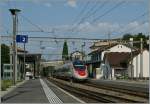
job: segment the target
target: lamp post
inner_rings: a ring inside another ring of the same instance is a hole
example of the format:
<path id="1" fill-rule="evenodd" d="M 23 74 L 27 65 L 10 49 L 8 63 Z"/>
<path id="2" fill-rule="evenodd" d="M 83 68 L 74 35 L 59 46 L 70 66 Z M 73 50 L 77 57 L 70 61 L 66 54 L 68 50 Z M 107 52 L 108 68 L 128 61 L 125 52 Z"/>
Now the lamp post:
<path id="1" fill-rule="evenodd" d="M 150 75 L 150 0 L 149 0 L 148 5 L 149 3 L 148 8 L 149 8 L 148 11 L 149 17 L 148 15 L 149 21 L 149 30 L 148 28 L 149 32 L 148 30 L 149 36 L 149 77 Z M 150 84 L 150 79 L 149 81 L 149 86 Z M 149 95 L 149 100 L 150 98 L 150 93 Z M 150 92 L 150 87 L 149 90 Z"/>
<path id="2" fill-rule="evenodd" d="M 10 13 L 11 12 L 13 19 L 13 82 L 14 86 L 16 83 L 16 79 L 18 78 L 16 78 L 17 64 L 17 55 L 16 42 L 17 26 L 17 13 L 21 11 L 22 10 L 16 9 L 9 9 Z"/>
<path id="3" fill-rule="evenodd" d="M 131 69 L 131 78 L 132 80 L 134 76 L 133 67 L 133 52 L 132 54 L 133 50 L 132 47 L 133 49 L 133 38 L 130 38 L 130 42 L 131 50 L 131 66 L 130 71 Z"/>

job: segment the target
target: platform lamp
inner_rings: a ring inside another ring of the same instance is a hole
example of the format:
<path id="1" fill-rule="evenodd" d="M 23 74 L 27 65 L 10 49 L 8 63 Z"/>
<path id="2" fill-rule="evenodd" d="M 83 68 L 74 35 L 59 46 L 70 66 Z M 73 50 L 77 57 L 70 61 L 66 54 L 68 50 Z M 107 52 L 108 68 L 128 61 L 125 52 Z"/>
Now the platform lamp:
<path id="1" fill-rule="evenodd" d="M 22 10 L 16 9 L 9 9 L 10 13 L 11 12 L 13 19 L 13 48 L 12 46 L 13 50 L 13 83 L 15 86 L 17 78 L 16 74 L 17 68 L 17 54 L 16 45 L 16 41 L 17 27 L 17 13 L 21 11 Z"/>

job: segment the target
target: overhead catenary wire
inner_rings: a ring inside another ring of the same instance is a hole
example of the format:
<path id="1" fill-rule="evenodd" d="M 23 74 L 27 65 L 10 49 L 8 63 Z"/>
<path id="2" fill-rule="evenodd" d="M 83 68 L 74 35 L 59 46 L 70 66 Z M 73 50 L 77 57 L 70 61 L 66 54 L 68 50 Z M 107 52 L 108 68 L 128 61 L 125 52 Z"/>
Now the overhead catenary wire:
<path id="1" fill-rule="evenodd" d="M 138 28 L 138 27 L 134 27 L 127 29 L 123 31 L 120 31 L 125 28 L 126 28 L 126 25 L 125 25 L 121 27 L 119 31 L 118 29 L 119 33 L 118 32 L 119 35 L 124 34 L 128 32 L 129 33 L 132 29 L 132 31 Z M 130 23 L 134 22 L 139 19 L 140 19 L 145 16 L 148 15 L 148 12 L 147 12 L 143 13 L 143 14 L 136 17 L 129 22 Z M 144 22 L 140 23 L 140 26 L 139 27 L 140 27 L 146 23 L 148 21 L 142 21 Z"/>
<path id="2" fill-rule="evenodd" d="M 81 15 L 81 18 L 77 24 L 78 25 L 79 25 L 83 22 L 85 21 L 85 20 L 90 14 L 94 9 L 95 7 L 96 9 L 97 4 L 98 6 L 97 2 L 94 3 L 96 4 L 92 6 L 87 12 L 85 10 L 85 16 L 84 13 L 82 17 Z"/>
<path id="3" fill-rule="evenodd" d="M 38 29 L 39 30 L 20 30 L 17 32 L 22 33 L 30 33 L 28 32 L 32 33 L 30 32 L 37 33 L 41 33 L 39 32 L 44 33 L 54 33 L 56 31 L 52 29 L 52 31 L 46 31 L 38 25 L 34 23 L 29 19 L 25 16 L 23 15 L 20 16 L 27 21 L 29 23 Z"/>
<path id="4" fill-rule="evenodd" d="M 91 38 L 82 38 L 74 37 L 66 38 L 62 38 L 56 37 L 58 38 L 54 37 L 39 37 L 41 36 L 37 37 L 39 36 L 33 37 L 29 36 L 28 38 L 39 39 L 52 39 L 65 40 L 65 39 L 68 40 L 105 40 L 105 39 Z M 9 36 L 2 36 L 2 38 L 12 38 Z"/>
<path id="5" fill-rule="evenodd" d="M 92 20 L 91 24 L 92 23 L 94 23 L 99 20 L 101 20 L 99 19 L 103 17 L 114 10 L 126 2 L 127 1 L 122 1 L 118 3 L 114 6 L 105 12 L 101 15 Z"/>
<path id="6" fill-rule="evenodd" d="M 23 15 L 20 16 L 22 17 L 28 22 L 32 25 L 34 26 L 42 32 L 44 32 L 44 30 L 42 28 L 35 24 L 26 17 Z"/>
<path id="7" fill-rule="evenodd" d="M 77 24 L 78 18 L 80 22 L 80 17 L 82 20 L 82 16 L 84 12 L 85 12 L 87 8 L 90 3 L 90 0 L 84 5 L 84 6 L 81 11 L 77 16 L 76 19 L 75 18 L 72 24 L 73 26 L 71 29 L 72 33 L 73 32 L 77 25 Z"/>
<path id="8" fill-rule="evenodd" d="M 92 16 L 97 13 L 100 10 L 107 4 L 108 1 L 105 1 L 100 6 L 98 6 L 98 8 L 95 9 L 95 10 L 93 10 L 93 12 L 92 11 L 88 13 L 88 15 L 83 18 L 82 21 L 80 21 L 80 23 L 78 25 L 79 25 L 84 22 L 86 19 L 90 18 Z M 79 32 L 81 29 L 80 30 L 78 30 L 76 32 Z M 83 29 L 83 28 L 82 29 Z"/>
<path id="9" fill-rule="evenodd" d="M 126 3 L 126 1 L 122 1 L 118 3 L 114 6 L 99 16 L 95 18 L 90 22 L 89 23 L 93 24 L 97 21 L 101 19 L 101 18 L 105 16 L 111 12 L 125 3 Z M 105 6 L 103 5 L 106 5 L 107 2 L 104 2 L 101 8 Z M 78 26 L 80 24 L 79 22 Z M 81 21 L 81 23 L 82 23 L 82 22 Z M 77 26 L 76 25 L 76 27 L 77 27 Z M 78 32 L 79 32 L 79 31 L 78 30 Z"/>
<path id="10" fill-rule="evenodd" d="M 105 6 L 108 1 L 104 1 L 103 3 L 94 10 L 92 11 L 94 12 L 89 13 L 87 17 L 85 18 L 88 18 L 97 13 L 98 11 L 99 10 L 100 10 Z"/>
<path id="11" fill-rule="evenodd" d="M 76 40 L 99 40 L 100 41 L 105 39 L 97 39 L 83 38 L 63 38 L 49 37 L 30 37 L 28 38 L 36 39 L 56 39 L 54 40 L 55 42 L 57 38 L 59 41 L 62 40 L 73 40 L 71 41 Z M 135 18 L 137 19 L 133 19 L 134 21 L 140 18 L 141 17 L 146 15 L 146 13 L 142 14 L 141 16 L 137 17 Z M 123 32 L 127 32 L 131 30 L 135 29 L 137 28 L 132 28 L 132 29 L 124 31 L 121 33 L 119 34 L 125 33 Z M 13 38 L 10 36 L 2 36 L 2 38 Z M 145 23 L 147 22 L 145 21 L 143 22 L 142 22 L 140 26 L 141 26 Z M 39 40 L 34 40 L 37 41 Z M 34 41 L 33 39 L 32 41 Z M 30 40 L 31 40 L 32 39 L 30 39 Z M 45 41 L 46 41 L 47 40 L 45 40 Z"/>
<path id="12" fill-rule="evenodd" d="M 146 21 L 141 22 L 139 26 L 137 27 L 133 27 L 129 29 L 124 31 L 121 33 L 119 34 L 127 33 L 128 32 L 129 33 L 132 29 L 132 31 L 140 27 L 146 23 L 147 21 L 148 23 L 147 19 Z"/>
<path id="13" fill-rule="evenodd" d="M 82 18 L 82 16 L 86 10 L 88 6 L 90 3 L 90 1 L 88 1 L 85 5 L 77 16 L 72 23 L 72 26 L 76 21 L 77 23 L 78 19 Z"/>
<path id="14" fill-rule="evenodd" d="M 106 0 L 102 5 L 98 6 L 98 7 L 99 8 L 95 9 L 96 8 L 98 4 L 98 1 L 94 3 L 96 4 L 92 6 L 87 12 L 85 10 L 85 14 L 81 15 L 81 19 L 79 19 L 79 20 L 76 24 L 72 29 L 72 32 L 74 32 L 81 23 L 82 23 L 87 19 L 93 15 L 99 10 L 97 9 L 101 9 L 106 3 Z"/>

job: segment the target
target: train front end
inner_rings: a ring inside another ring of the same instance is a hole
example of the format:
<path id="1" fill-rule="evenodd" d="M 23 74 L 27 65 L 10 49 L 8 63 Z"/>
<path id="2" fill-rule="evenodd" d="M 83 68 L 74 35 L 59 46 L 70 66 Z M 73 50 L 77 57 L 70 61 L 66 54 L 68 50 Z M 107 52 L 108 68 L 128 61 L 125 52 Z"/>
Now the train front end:
<path id="1" fill-rule="evenodd" d="M 74 71 L 73 69 L 74 73 L 74 78 L 79 81 L 82 81 L 87 80 L 88 75 L 87 68 L 83 63 L 82 61 L 76 61 L 73 63 Z"/>

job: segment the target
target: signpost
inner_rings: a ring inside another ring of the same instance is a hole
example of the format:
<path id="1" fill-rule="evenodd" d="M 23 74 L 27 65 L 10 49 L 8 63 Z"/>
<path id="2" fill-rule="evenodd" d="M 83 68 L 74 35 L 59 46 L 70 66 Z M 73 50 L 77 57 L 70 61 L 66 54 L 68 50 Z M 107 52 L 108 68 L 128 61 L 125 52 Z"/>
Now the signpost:
<path id="1" fill-rule="evenodd" d="M 19 43 L 27 43 L 28 41 L 28 36 L 26 35 L 16 35 L 16 42 Z"/>
<path id="2" fill-rule="evenodd" d="M 23 76 L 25 79 L 25 43 L 29 42 L 28 41 L 28 36 L 26 35 L 16 35 L 16 42 L 19 43 L 24 43 L 24 71 Z"/>

